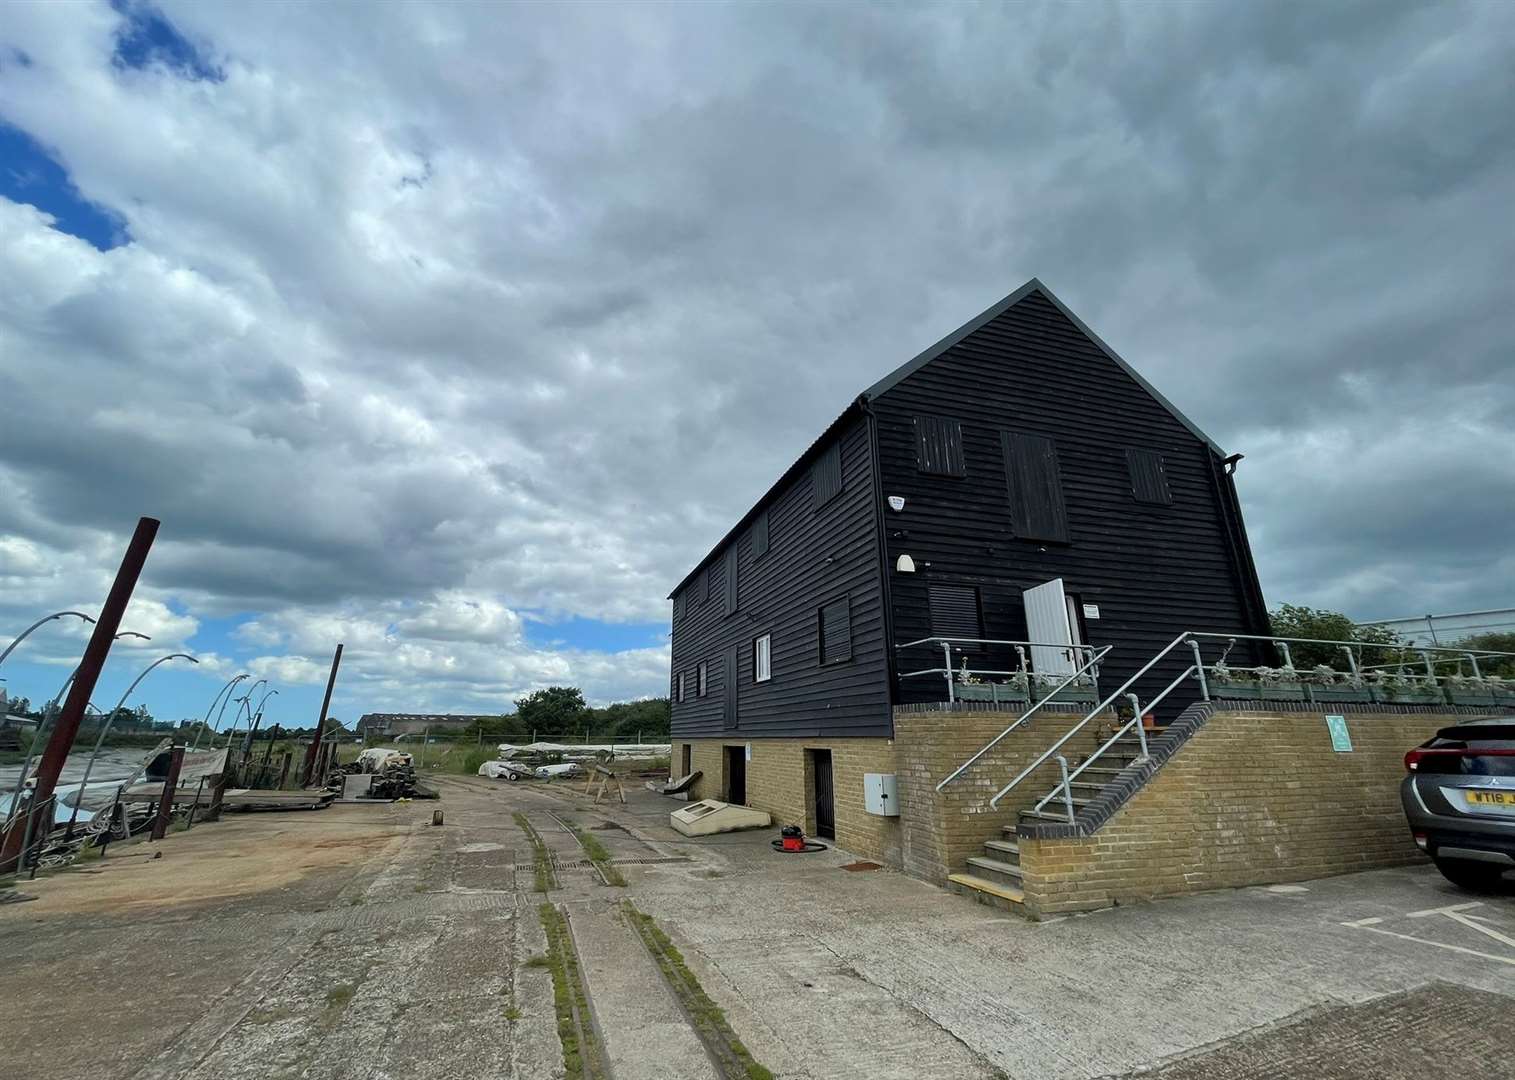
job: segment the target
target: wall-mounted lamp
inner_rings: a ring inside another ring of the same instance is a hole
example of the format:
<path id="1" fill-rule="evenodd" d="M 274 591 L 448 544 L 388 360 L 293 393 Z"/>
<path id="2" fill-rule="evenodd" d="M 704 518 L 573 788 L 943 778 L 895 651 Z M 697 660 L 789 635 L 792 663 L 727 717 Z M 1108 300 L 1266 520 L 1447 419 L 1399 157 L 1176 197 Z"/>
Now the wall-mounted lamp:
<path id="1" fill-rule="evenodd" d="M 898 573 L 912 573 L 916 572 L 916 567 L 913 558 L 907 554 L 902 554 L 897 558 L 896 569 Z"/>
<path id="2" fill-rule="evenodd" d="M 890 508 L 896 512 L 902 512 L 906 504 L 905 498 L 901 496 L 894 496 L 892 495 L 887 497 L 887 502 Z"/>

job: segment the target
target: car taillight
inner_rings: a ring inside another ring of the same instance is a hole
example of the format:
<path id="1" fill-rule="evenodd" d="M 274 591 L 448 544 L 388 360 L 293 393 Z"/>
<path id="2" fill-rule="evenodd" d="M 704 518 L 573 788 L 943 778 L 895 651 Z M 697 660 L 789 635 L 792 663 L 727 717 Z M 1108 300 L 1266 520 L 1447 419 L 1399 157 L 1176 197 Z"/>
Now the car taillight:
<path id="1" fill-rule="evenodd" d="M 1421 764 L 1429 758 L 1461 757 L 1474 753 L 1462 747 L 1448 748 L 1436 748 L 1418 747 L 1411 750 L 1405 755 L 1404 763 L 1407 770 L 1413 772 L 1418 771 Z"/>
<path id="2" fill-rule="evenodd" d="M 1428 752 L 1424 747 L 1417 747 L 1407 752 L 1404 758 L 1404 764 L 1407 771 L 1413 772 L 1418 770 L 1418 765 Z"/>

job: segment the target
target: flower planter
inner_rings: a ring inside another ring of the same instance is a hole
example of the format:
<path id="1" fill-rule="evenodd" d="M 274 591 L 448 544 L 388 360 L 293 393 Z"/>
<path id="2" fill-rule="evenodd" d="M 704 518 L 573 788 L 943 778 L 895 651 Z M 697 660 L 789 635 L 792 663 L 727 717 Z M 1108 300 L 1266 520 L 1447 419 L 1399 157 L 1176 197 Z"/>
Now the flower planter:
<path id="1" fill-rule="evenodd" d="M 1325 687 L 1309 686 L 1308 690 L 1309 700 L 1316 702 L 1368 703 L 1372 701 L 1372 696 L 1367 687 L 1353 687 L 1341 686 Z"/>
<path id="2" fill-rule="evenodd" d="M 1375 700 L 1395 704 L 1444 704 L 1445 700 L 1441 692 L 1435 689 L 1380 689 L 1374 691 Z"/>
<path id="3" fill-rule="evenodd" d="M 1304 687 L 1297 684 L 1284 684 L 1234 683 L 1217 685 L 1210 688 L 1213 697 L 1247 700 L 1280 701 L 1305 701 Z"/>
<path id="4" fill-rule="evenodd" d="M 1096 704 L 1099 698 L 1094 688 L 1069 686 L 1059 691 L 1051 697 L 1051 701 L 1061 703 L 1072 703 L 1090 705 Z"/>
<path id="5" fill-rule="evenodd" d="M 1026 689 L 1006 684 L 997 684 L 975 683 L 973 684 L 955 684 L 954 689 L 955 700 L 1000 703 L 1024 704 L 1028 701 Z"/>
<path id="6" fill-rule="evenodd" d="M 1443 689 L 1447 700 L 1450 704 L 1474 706 L 1490 706 L 1500 704 L 1502 699 L 1496 692 L 1488 688 L 1462 687 L 1447 686 Z"/>

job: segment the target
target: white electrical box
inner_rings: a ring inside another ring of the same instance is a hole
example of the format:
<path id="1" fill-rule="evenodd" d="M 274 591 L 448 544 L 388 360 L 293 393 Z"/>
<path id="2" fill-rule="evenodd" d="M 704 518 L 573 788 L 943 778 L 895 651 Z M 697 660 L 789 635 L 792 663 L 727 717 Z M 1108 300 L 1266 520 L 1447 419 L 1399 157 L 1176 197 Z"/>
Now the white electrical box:
<path id="1" fill-rule="evenodd" d="M 870 814 L 882 816 L 899 816 L 900 812 L 898 800 L 896 774 L 864 773 L 865 811 Z"/>

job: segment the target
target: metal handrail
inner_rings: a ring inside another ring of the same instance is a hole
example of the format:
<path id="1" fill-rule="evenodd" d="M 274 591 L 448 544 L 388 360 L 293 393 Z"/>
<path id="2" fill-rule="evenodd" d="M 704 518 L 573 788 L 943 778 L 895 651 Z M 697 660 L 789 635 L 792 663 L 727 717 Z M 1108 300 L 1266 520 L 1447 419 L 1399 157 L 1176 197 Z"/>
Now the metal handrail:
<path id="1" fill-rule="evenodd" d="M 1288 637 L 1276 635 L 1233 634 L 1197 631 L 1185 631 L 1173 639 L 1114 691 L 1098 704 L 1078 723 L 988 801 L 991 808 L 996 808 L 1004 796 L 1054 755 L 1087 724 L 1128 691 L 1144 675 L 1182 644 L 1187 644 L 1193 651 L 1195 663 L 1175 684 L 1192 675 L 1200 684 L 1202 697 L 1208 701 L 1211 697 L 1200 652 L 1200 639 L 1230 642 L 1255 641 L 1278 645 L 1285 643 L 1330 645 L 1345 649 L 1356 674 L 1355 656 L 1350 650 L 1354 647 L 1381 647 L 1377 643 Z M 1447 646 L 1413 646 L 1414 651 L 1428 656 L 1431 652 L 1450 653 L 1466 657 L 1471 650 Z M 1171 686 L 1146 707 L 1150 707 L 1172 690 Z M 1515 655 L 1507 653 L 1491 653 L 1500 656 Z"/>
<path id="2" fill-rule="evenodd" d="M 997 808 L 998 802 L 1011 790 L 1054 755 L 1086 725 L 1107 708 L 1125 692 L 1143 675 L 1179 645 L 1187 641 L 1192 641 L 1192 637 L 1186 632 L 1173 640 L 1134 674 L 1117 690 L 1095 706 L 1081 721 L 1066 733 L 1034 762 L 1020 773 L 1007 785 L 991 798 L 989 804 L 991 808 Z"/>
<path id="3" fill-rule="evenodd" d="M 936 786 L 938 793 L 964 772 L 1005 737 L 1028 719 L 1088 669 L 1097 665 L 1111 650 L 1113 646 L 1103 646 L 1096 649 L 1092 658 L 1076 671 L 1069 675 L 1048 694 L 1034 704 L 1011 724 Z"/>
<path id="4" fill-rule="evenodd" d="M 969 674 L 1002 674 L 1006 675 L 1033 674 L 1027 663 L 1025 647 L 1059 649 L 1071 653 L 1070 660 L 1085 652 L 1096 653 L 1096 646 L 1059 642 L 1041 642 L 994 639 L 973 639 L 935 636 L 895 645 L 896 650 L 940 644 L 943 656 L 943 667 L 900 673 L 899 679 L 940 673 L 946 680 L 947 702 L 956 702 L 955 679 L 960 670 Z M 952 647 L 954 645 L 997 645 L 1014 647 L 1021 665 L 1018 670 L 1009 671 L 967 669 L 966 664 L 961 670 L 952 667 Z M 1085 665 L 1086 670 L 1092 666 L 1097 691 L 1098 668 L 1096 664 Z"/>
<path id="5" fill-rule="evenodd" d="M 1045 642 L 1021 640 L 979 639 L 944 637 L 929 637 L 905 643 L 897 644 L 895 649 L 904 649 L 929 644 L 941 644 L 1018 645 L 1067 649 L 1082 651 L 1093 651 L 1098 647 L 1090 645 L 1061 642 Z"/>
<path id="6" fill-rule="evenodd" d="M 1181 683 L 1195 674 L 1196 668 L 1192 665 L 1143 708 L 1135 700 L 1135 695 L 1131 694 L 1135 715 L 1070 774 L 1064 773 L 1062 783 L 1033 807 L 1033 811 L 1039 811 L 1056 796 L 1061 787 L 1066 787 L 1130 730 L 1133 724 L 1139 725 L 1144 713 L 1158 704 Z M 1141 754 L 1138 760 L 1145 760 L 1147 756 L 1147 745 L 1143 728 L 1137 727 L 1141 740 Z M 1070 809 L 1069 820 L 1074 820 Z M 1071 787 L 1068 794 L 1071 802 Z"/>

